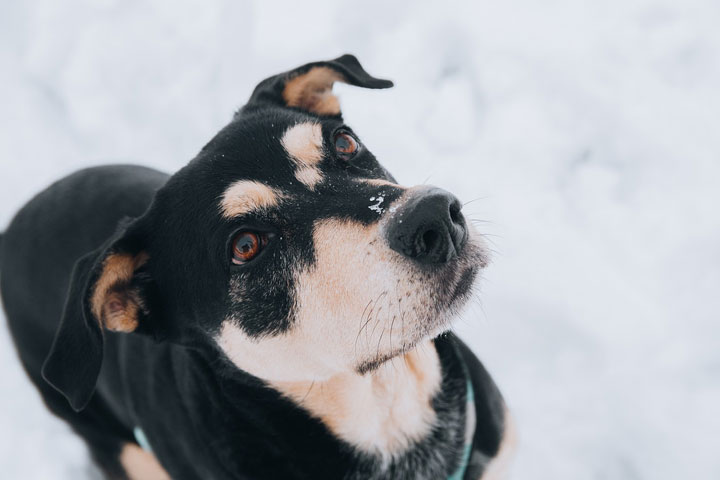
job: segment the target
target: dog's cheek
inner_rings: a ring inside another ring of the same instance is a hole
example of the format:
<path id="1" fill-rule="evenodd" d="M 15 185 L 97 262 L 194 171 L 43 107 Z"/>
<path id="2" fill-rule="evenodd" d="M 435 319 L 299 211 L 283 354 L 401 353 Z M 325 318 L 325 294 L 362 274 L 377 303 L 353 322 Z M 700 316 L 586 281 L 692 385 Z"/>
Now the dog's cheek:
<path id="1" fill-rule="evenodd" d="M 270 335 L 286 331 L 292 323 L 292 307 L 294 294 L 287 270 L 282 268 L 272 266 L 266 269 L 269 273 L 239 274 L 232 277 L 230 284 L 228 313 L 227 318 L 238 325 L 251 336 Z"/>
<path id="2" fill-rule="evenodd" d="M 225 319 L 216 338 L 216 342 L 233 364 L 239 368 L 265 381 L 280 382 L 309 381 L 328 378 L 338 371 L 334 368 L 330 368 L 317 358 L 317 353 L 309 350 L 311 342 L 291 330 L 286 332 L 271 335 L 249 336 L 235 321 Z"/>
<path id="3" fill-rule="evenodd" d="M 307 339 L 309 349 L 318 351 L 324 364 L 339 365 L 344 369 L 354 368 L 373 359 L 405 350 L 417 336 L 418 326 L 417 319 L 424 317 L 418 309 L 417 293 L 422 290 L 417 277 L 409 272 L 388 247 L 380 234 L 378 226 L 334 219 L 326 219 L 315 222 L 313 234 L 314 264 L 296 273 L 297 309 L 295 315 L 295 333 Z"/>
<path id="4" fill-rule="evenodd" d="M 307 252 L 302 252 L 287 245 L 281 245 L 274 258 L 268 260 L 262 270 L 234 275 L 230 282 L 228 298 L 228 312 L 216 336 L 216 341 L 227 356 L 238 368 L 267 381 L 290 381 L 312 379 L 329 374 L 312 354 L 312 342 L 298 334 L 295 317 L 296 289 L 294 285 L 293 269 L 306 264 Z M 294 231 L 292 237 L 302 237 L 302 232 Z"/>

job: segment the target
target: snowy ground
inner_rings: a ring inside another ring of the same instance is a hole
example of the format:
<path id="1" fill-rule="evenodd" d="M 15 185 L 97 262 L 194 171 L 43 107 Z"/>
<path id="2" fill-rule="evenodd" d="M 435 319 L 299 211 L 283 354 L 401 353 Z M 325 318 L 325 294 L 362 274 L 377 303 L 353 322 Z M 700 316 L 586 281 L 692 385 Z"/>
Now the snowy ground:
<path id="1" fill-rule="evenodd" d="M 486 271 L 481 300 L 457 326 L 493 373 L 516 417 L 521 439 L 514 479 L 720 479 L 720 214 L 720 29 L 720 4 L 714 0 L 580 2 L 573 0 L 402 4 L 385 1 L 286 2 L 184 1 L 4 1 L 0 30 L 0 229 L 33 193 L 61 175 L 79 167 L 105 162 L 134 161 L 172 171 L 186 163 L 246 98 L 257 80 L 305 62 L 354 52 L 372 73 L 394 79 L 397 88 L 381 92 L 338 87 L 347 120 L 388 168 L 405 184 L 428 182 L 448 188 L 470 203 L 466 208 L 494 244 L 494 264 Z M 22 373 L 3 325 L 0 334 L 0 476 L 9 479 L 94 479 L 84 449 L 63 424 L 49 416 Z"/>

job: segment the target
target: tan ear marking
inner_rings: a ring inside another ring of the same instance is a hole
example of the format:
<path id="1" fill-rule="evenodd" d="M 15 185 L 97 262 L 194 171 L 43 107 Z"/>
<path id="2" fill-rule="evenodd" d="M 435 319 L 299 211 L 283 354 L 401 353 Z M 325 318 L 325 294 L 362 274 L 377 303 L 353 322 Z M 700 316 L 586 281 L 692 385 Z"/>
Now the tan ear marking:
<path id="1" fill-rule="evenodd" d="M 136 255 L 125 253 L 116 253 L 108 255 L 103 264 L 102 270 L 96 282 L 91 299 L 91 311 L 104 327 L 110 330 L 124 332 L 132 332 L 138 327 L 138 313 L 141 301 L 138 293 L 130 285 L 134 272 L 147 261 L 148 256 L 144 251 Z"/>
<path id="2" fill-rule="evenodd" d="M 337 115 L 341 112 L 338 100 L 332 93 L 333 82 L 344 81 L 344 77 L 336 71 L 328 67 L 313 67 L 308 71 L 287 81 L 283 93 L 283 97 L 288 106 L 300 108 L 321 115 Z"/>

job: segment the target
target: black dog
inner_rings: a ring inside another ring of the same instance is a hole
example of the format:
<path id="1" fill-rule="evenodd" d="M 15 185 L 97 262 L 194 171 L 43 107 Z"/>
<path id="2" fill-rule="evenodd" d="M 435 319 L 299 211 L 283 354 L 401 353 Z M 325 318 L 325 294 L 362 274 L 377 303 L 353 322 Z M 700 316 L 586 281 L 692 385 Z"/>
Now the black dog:
<path id="1" fill-rule="evenodd" d="M 506 417 L 503 399 L 481 363 L 449 329 L 451 320 L 470 295 L 477 274 L 486 264 L 486 249 L 462 216 L 460 202 L 447 191 L 429 187 L 401 187 L 343 122 L 332 86 L 336 80 L 365 88 L 388 88 L 393 83 L 370 76 L 352 55 L 315 63 L 261 81 L 248 102 L 188 165 L 172 176 L 139 166 L 109 166 L 82 170 L 48 187 L 18 212 L 2 239 L 2 295 L 8 322 L 24 367 L 49 408 L 86 440 L 94 459 L 110 478 L 248 479 L 486 478 L 506 438 Z"/>

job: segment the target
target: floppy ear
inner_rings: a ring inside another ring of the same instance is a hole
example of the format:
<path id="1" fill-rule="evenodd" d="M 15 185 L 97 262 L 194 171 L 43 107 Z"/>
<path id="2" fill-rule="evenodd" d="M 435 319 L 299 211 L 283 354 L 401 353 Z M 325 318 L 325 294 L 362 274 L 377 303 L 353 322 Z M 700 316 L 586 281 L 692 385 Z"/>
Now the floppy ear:
<path id="1" fill-rule="evenodd" d="M 93 394 L 102 363 L 104 346 L 104 329 L 127 333 L 138 330 L 148 330 L 143 324 L 148 314 L 146 296 L 150 281 L 149 275 L 142 269 L 149 257 L 142 249 L 141 239 L 133 225 L 126 223 L 98 249 L 85 255 L 77 261 L 73 269 L 63 314 L 51 348 L 42 368 L 42 374 L 45 380 L 66 397 L 73 409 L 80 411 L 86 406 Z"/>
<path id="2" fill-rule="evenodd" d="M 393 86 L 392 81 L 375 78 L 368 74 L 353 55 L 347 54 L 333 60 L 309 63 L 291 71 L 271 77 L 261 82 L 255 89 L 245 109 L 263 105 L 272 104 L 298 108 L 318 115 L 337 116 L 341 113 L 337 97 L 332 92 L 333 83 L 337 81 L 360 87 L 376 89 L 388 88 Z"/>

